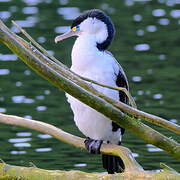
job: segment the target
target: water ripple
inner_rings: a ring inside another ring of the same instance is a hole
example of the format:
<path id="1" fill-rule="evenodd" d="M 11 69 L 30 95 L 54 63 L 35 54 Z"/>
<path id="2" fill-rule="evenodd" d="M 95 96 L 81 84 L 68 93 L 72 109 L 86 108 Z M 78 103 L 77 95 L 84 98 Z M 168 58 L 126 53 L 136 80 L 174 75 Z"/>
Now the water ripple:
<path id="1" fill-rule="evenodd" d="M 24 137 L 31 136 L 33 134 L 30 132 L 19 132 L 15 134 L 17 135 L 15 136 Z"/>
<path id="2" fill-rule="evenodd" d="M 61 14 L 65 20 L 74 20 L 78 15 L 79 17 L 80 13 L 79 8 L 75 7 L 62 7 L 64 8 L 59 8 L 58 7 L 57 12 L 60 16 Z"/>
<path id="3" fill-rule="evenodd" d="M 37 22 L 38 22 L 38 18 L 33 16 L 30 16 L 28 17 L 24 20 L 16 20 L 15 23 L 22 27 L 28 28 L 26 27 L 34 27 Z M 19 30 L 16 30 L 18 29 L 14 26 L 10 29 L 15 32 L 19 32 Z"/>
<path id="4" fill-rule="evenodd" d="M 140 29 L 139 28 L 136 32 L 137 35 L 139 36 L 143 36 L 144 34 L 144 30 Z"/>
<path id="5" fill-rule="evenodd" d="M 7 109 L 6 111 L 6 108 L 1 108 L 0 106 L 0 113 L 6 113 Z"/>
<path id="6" fill-rule="evenodd" d="M 41 36 L 37 38 L 37 41 L 40 43 L 45 43 L 46 42 L 46 38 L 42 36 Z"/>
<path id="7" fill-rule="evenodd" d="M 166 59 L 166 55 L 162 54 L 160 54 L 159 57 L 160 60 L 165 60 Z"/>
<path id="8" fill-rule="evenodd" d="M 171 21 L 167 18 L 162 18 L 158 20 L 158 23 L 161 25 L 165 26 L 169 24 L 170 22 Z"/>
<path id="9" fill-rule="evenodd" d="M 44 93 L 45 95 L 49 95 L 51 93 L 50 90 L 45 90 Z"/>
<path id="10" fill-rule="evenodd" d="M 0 69 L 0 75 L 6 75 L 10 74 L 10 70 L 8 69 Z"/>
<path id="11" fill-rule="evenodd" d="M 177 123 L 177 120 L 175 119 L 171 119 L 170 122 L 175 123 Z"/>
<path id="12" fill-rule="evenodd" d="M 48 139 L 53 137 L 47 134 L 39 134 L 36 136 L 42 139 Z"/>
<path id="13" fill-rule="evenodd" d="M 166 13 L 164 9 L 156 9 L 152 11 L 152 15 L 156 17 L 161 17 L 165 15 Z"/>
<path id="14" fill-rule="evenodd" d="M 79 164 L 74 164 L 74 167 L 86 167 L 88 165 L 85 163 L 77 163 Z"/>
<path id="15" fill-rule="evenodd" d="M 6 99 L 4 97 L 0 97 L 0 101 L 2 102 Z"/>
<path id="16" fill-rule="evenodd" d="M 108 3 L 102 3 L 100 6 L 101 9 L 108 12 L 109 14 L 113 14 L 115 11 L 115 9 L 111 7 L 110 6 Z"/>
<path id="17" fill-rule="evenodd" d="M 24 0 L 22 1 L 31 6 L 39 5 L 38 4 L 42 2 L 42 0 Z"/>
<path id="18" fill-rule="evenodd" d="M 150 48 L 151 47 L 147 44 L 138 44 L 134 46 L 134 49 L 137 51 L 148 51 Z"/>
<path id="19" fill-rule="evenodd" d="M 170 15 L 174 18 L 180 18 L 180 10 L 178 9 L 174 10 L 171 10 Z"/>
<path id="20" fill-rule="evenodd" d="M 21 95 L 19 96 L 15 96 L 11 97 L 12 101 L 15 103 L 33 103 L 36 101 L 30 98 L 26 98 L 25 96 Z"/>
<path id="21" fill-rule="evenodd" d="M 162 99 L 163 95 L 159 93 L 160 94 L 155 94 L 153 95 L 153 99 Z"/>
<path id="22" fill-rule="evenodd" d="M 43 111 L 47 110 L 47 107 L 45 106 L 37 106 L 36 109 L 38 111 Z"/>
<path id="23" fill-rule="evenodd" d="M 133 82 L 141 82 L 142 81 L 142 77 L 140 76 L 133 76 L 132 79 Z"/>
<path id="24" fill-rule="evenodd" d="M 140 96 L 144 94 L 144 91 L 142 90 L 138 90 L 137 93 L 137 95 L 141 95 Z"/>
<path id="25" fill-rule="evenodd" d="M 17 88 L 18 87 L 22 86 L 23 83 L 19 81 L 17 81 L 16 84 Z"/>
<path id="26" fill-rule="evenodd" d="M 69 2 L 69 0 L 59 0 L 59 3 L 62 5 L 67 5 Z"/>
<path id="27" fill-rule="evenodd" d="M 24 7 L 22 10 L 23 13 L 26 14 L 37 14 L 38 12 L 38 8 L 36 7 Z"/>
<path id="28" fill-rule="evenodd" d="M 31 147 L 31 144 L 29 143 L 16 143 L 15 142 L 14 147 Z"/>
<path id="29" fill-rule="evenodd" d="M 10 6 L 9 9 L 10 12 L 17 12 L 18 9 L 17 6 Z"/>
<path id="30" fill-rule="evenodd" d="M 137 22 L 140 22 L 142 20 L 142 16 L 140 14 L 136 14 L 133 16 L 133 20 Z"/>
<path id="31" fill-rule="evenodd" d="M 26 116 L 22 116 L 27 119 L 32 119 L 32 116 L 28 115 L 24 115 Z"/>
<path id="32" fill-rule="evenodd" d="M 9 153 L 15 155 L 20 154 L 26 154 L 28 152 L 24 151 L 12 151 Z"/>
<path id="33" fill-rule="evenodd" d="M 8 140 L 8 142 L 13 143 L 20 143 L 30 141 L 33 139 L 31 138 L 12 138 Z"/>
<path id="34" fill-rule="evenodd" d="M 0 0 L 0 2 L 9 2 L 13 0 L 11 0 Z"/>
<path id="35" fill-rule="evenodd" d="M 17 60 L 17 56 L 14 54 L 0 54 L 0 61 L 16 61 Z"/>
<path id="36" fill-rule="evenodd" d="M 10 16 L 11 18 L 11 13 L 7 11 L 1 11 L 0 14 L 1 19 L 5 20 L 9 18 Z"/>
<path id="37" fill-rule="evenodd" d="M 43 95 L 39 95 L 35 97 L 37 98 L 35 99 L 39 100 L 43 100 L 45 97 Z"/>
<path id="38" fill-rule="evenodd" d="M 157 31 L 157 27 L 154 25 L 148 25 L 146 28 L 147 31 L 149 32 L 153 32 Z"/>
<path id="39" fill-rule="evenodd" d="M 30 75 L 31 73 L 32 72 L 28 69 L 24 71 L 25 76 L 26 75 Z"/>
<path id="40" fill-rule="evenodd" d="M 54 31 L 59 34 L 62 33 L 64 33 L 68 31 L 69 29 L 70 31 L 70 26 L 59 26 L 54 28 L 56 29 Z"/>
<path id="41" fill-rule="evenodd" d="M 52 148 L 38 148 L 34 150 L 37 152 L 47 152 L 52 151 Z"/>
<path id="42" fill-rule="evenodd" d="M 137 153 L 132 153 L 132 155 L 134 158 L 139 157 L 139 154 Z"/>
<path id="43" fill-rule="evenodd" d="M 158 152 L 163 151 L 163 150 L 159 148 L 154 146 L 155 145 L 149 144 L 145 145 L 147 146 L 147 150 L 150 152 Z"/>

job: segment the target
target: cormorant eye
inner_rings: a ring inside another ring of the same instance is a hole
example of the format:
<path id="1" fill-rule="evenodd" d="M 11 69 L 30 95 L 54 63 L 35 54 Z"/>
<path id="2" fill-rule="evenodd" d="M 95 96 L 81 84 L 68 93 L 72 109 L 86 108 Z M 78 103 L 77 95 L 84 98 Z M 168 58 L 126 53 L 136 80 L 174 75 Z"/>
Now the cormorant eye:
<path id="1" fill-rule="evenodd" d="M 73 31 L 80 31 L 80 26 L 78 25 L 76 26 L 75 26 L 72 28 L 70 29 Z"/>

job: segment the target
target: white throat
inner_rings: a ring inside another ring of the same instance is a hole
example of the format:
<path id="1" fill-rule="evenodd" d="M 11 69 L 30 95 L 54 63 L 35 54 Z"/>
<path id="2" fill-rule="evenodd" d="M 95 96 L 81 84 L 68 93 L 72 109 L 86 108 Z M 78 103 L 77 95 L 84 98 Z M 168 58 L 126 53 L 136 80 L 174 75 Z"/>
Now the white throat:
<path id="1" fill-rule="evenodd" d="M 101 52 L 97 49 L 96 45 L 97 45 L 95 36 L 88 34 L 83 34 L 77 38 L 73 46 L 71 57 L 72 59 L 72 70 L 78 69 L 82 71 L 83 70 L 93 63 L 98 59 L 97 57 Z"/>

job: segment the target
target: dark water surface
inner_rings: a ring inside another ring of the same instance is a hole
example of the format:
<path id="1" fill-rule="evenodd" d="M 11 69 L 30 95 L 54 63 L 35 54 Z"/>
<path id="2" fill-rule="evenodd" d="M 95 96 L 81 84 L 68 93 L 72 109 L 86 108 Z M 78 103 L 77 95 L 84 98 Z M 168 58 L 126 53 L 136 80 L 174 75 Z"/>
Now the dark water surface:
<path id="1" fill-rule="evenodd" d="M 58 34 L 66 31 L 71 24 L 72 20 L 85 10 L 95 8 L 101 9 L 111 16 L 117 31 L 115 39 L 109 50 L 113 53 L 117 60 L 121 63 L 125 70 L 129 80 L 131 91 L 136 100 L 139 109 L 169 119 L 173 122 L 177 123 L 180 118 L 180 32 L 180 0 L 124 0 L 120 1 L 100 0 L 93 1 L 47 0 L 0 0 L 0 17 L 13 31 L 18 32 L 12 24 L 10 20 L 14 20 L 20 25 L 26 29 L 35 39 L 65 64 L 70 66 L 71 62 L 70 57 L 71 49 L 75 39 L 71 38 L 58 44 L 54 44 L 54 37 Z M 4 46 L 0 43 L 0 112 L 11 114 L 43 121 L 54 125 L 61 128 L 66 131 L 76 135 L 82 136 L 74 124 L 73 120 L 73 116 L 63 92 L 54 87 L 36 74 L 25 65 Z M 30 162 L 41 168 L 69 170 L 76 169 L 92 172 L 97 171 L 102 172 L 100 156 L 90 155 L 86 152 L 60 142 L 50 136 L 26 129 L 13 126 L 7 126 L 0 124 L 0 158 L 9 164 L 13 164 L 27 166 L 31 166 Z M 179 171 L 180 167 L 177 161 L 161 150 L 145 142 L 127 131 L 123 139 L 123 145 L 131 149 L 138 162 L 146 169 L 150 170 L 159 169 L 159 162 L 163 162 Z M 178 136 L 161 128 L 154 127 L 160 132 L 178 141 Z"/>

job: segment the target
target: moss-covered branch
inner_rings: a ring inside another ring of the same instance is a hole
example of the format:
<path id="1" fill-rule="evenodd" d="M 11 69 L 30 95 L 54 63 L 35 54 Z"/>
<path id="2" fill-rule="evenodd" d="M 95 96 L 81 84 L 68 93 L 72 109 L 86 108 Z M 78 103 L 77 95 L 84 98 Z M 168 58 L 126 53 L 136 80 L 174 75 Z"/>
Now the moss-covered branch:
<path id="1" fill-rule="evenodd" d="M 94 89 L 88 84 L 86 83 L 73 73 L 66 67 L 63 65 L 62 67 L 58 65 L 51 60 L 36 49 L 35 49 L 28 43 L 24 40 L 13 33 L 0 21 L 0 40 L 10 49 L 16 54 L 29 66 L 33 69 L 39 74 L 50 82 L 57 87 L 66 92 L 70 94 L 84 103 L 95 109 L 111 119 L 113 121 L 123 127 L 127 129 L 147 142 L 156 146 L 164 150 L 176 158 L 180 160 L 180 145 L 176 142 L 169 138 L 159 133 L 151 128 L 147 126 L 137 119 L 131 117 L 127 115 L 120 111 L 117 107 L 126 107 L 134 109 L 130 107 L 105 96 Z"/>
<path id="2" fill-rule="evenodd" d="M 164 168 L 161 172 L 156 173 L 156 172 L 135 171 L 129 171 L 119 174 L 110 175 L 106 174 L 92 173 L 88 173 L 80 171 L 73 171 L 47 170 L 41 169 L 33 167 L 27 167 L 13 166 L 8 164 L 2 163 L 0 163 L 0 179 L 7 180 L 59 180 L 80 180 L 78 179 L 85 180 L 132 180 L 130 179 L 137 180 L 142 180 L 146 179 L 151 180 L 179 180 L 180 176 L 177 172 L 167 166 L 161 167 Z"/>

